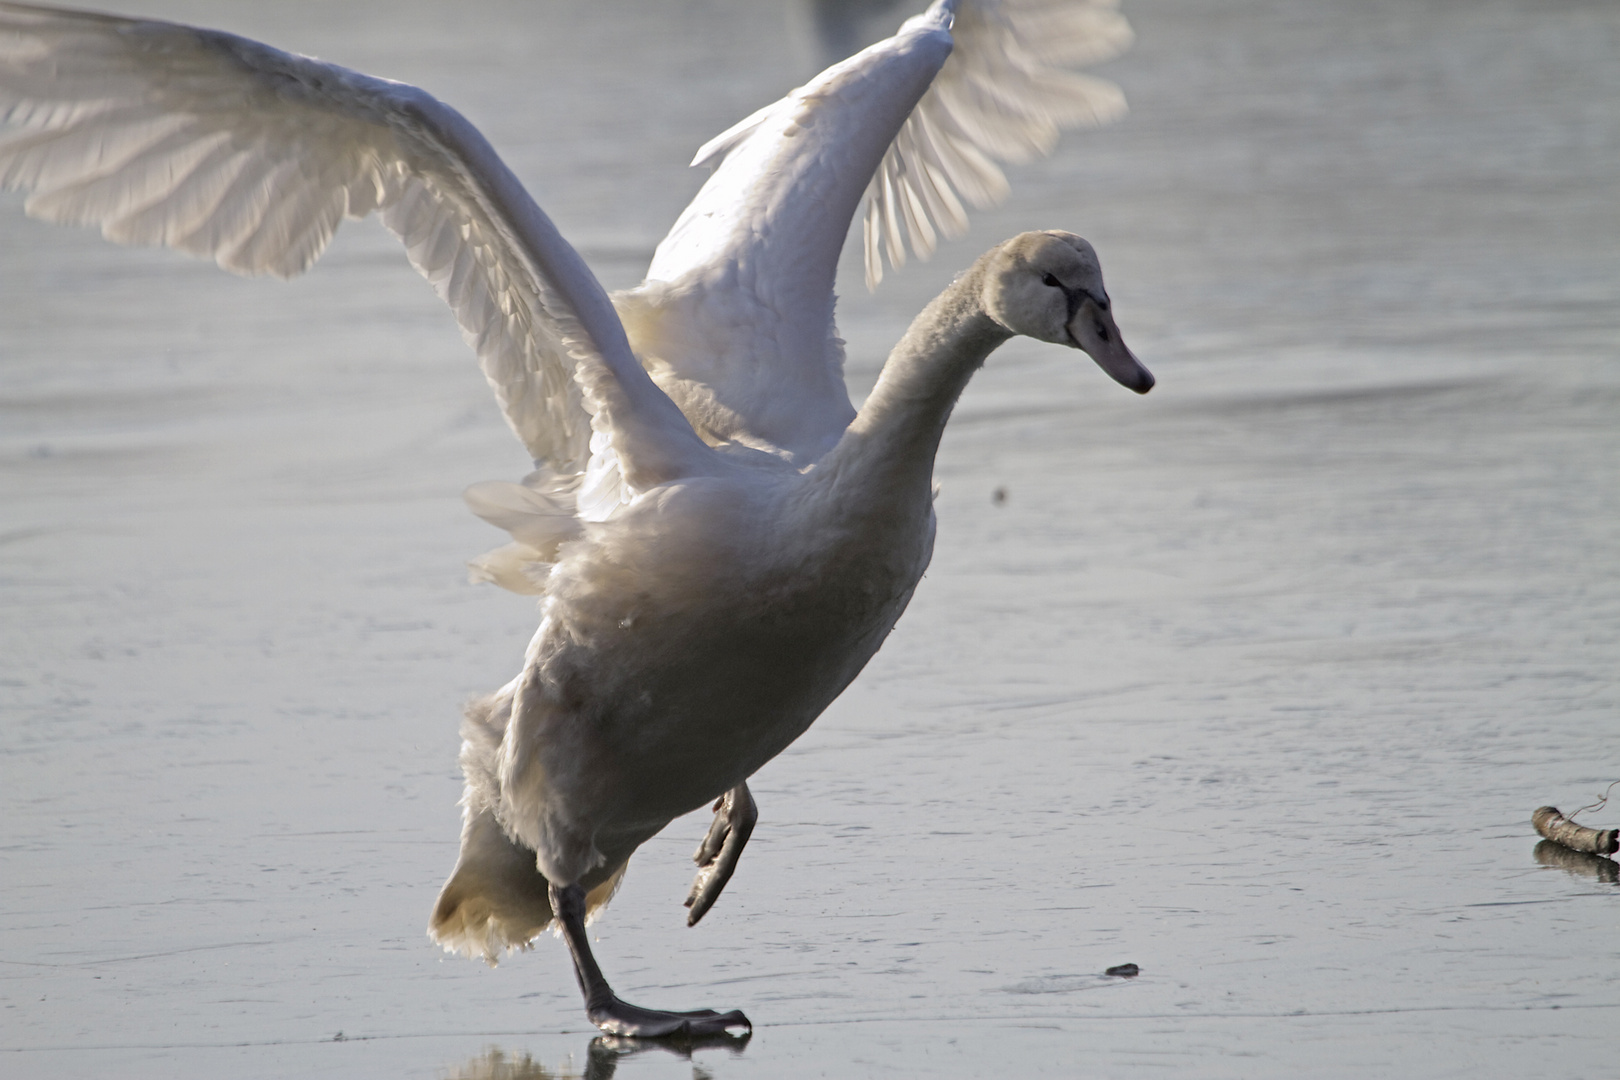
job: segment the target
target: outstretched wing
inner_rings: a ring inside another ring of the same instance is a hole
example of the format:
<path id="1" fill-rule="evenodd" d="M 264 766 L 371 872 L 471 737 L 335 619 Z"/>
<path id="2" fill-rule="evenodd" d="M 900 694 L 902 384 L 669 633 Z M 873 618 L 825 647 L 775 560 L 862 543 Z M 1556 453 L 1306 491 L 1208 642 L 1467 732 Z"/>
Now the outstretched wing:
<path id="1" fill-rule="evenodd" d="M 479 132 L 457 112 L 416 88 L 284 52 L 229 34 L 164 23 L 0 3 L 0 157 L 0 186 L 28 190 L 27 212 L 44 220 L 97 226 L 114 242 L 172 247 L 210 258 L 233 273 L 296 276 L 319 258 L 344 216 L 361 218 L 375 209 L 404 242 L 411 261 L 450 305 L 515 433 L 534 457 L 560 472 L 579 472 L 591 461 L 594 423 L 598 454 L 592 472 L 620 473 L 635 488 L 691 468 L 703 444 L 637 363 L 605 291 Z"/>
<path id="2" fill-rule="evenodd" d="M 938 235 L 957 235 L 967 226 L 962 202 L 984 207 L 1005 195 L 1006 182 L 994 161 L 1022 159 L 1050 149 L 1061 125 L 1112 118 L 1123 109 L 1123 97 L 1112 84 L 1072 74 L 1064 65 L 1112 56 L 1130 42 L 1130 30 L 1110 0 L 938 0 L 927 12 L 906 22 L 897 34 L 832 67 L 805 86 L 745 119 L 701 148 L 693 164 L 720 164 L 655 253 L 646 286 L 614 297 L 649 370 L 706 437 L 767 444 L 799 462 L 813 460 L 835 442 L 854 415 L 842 378 L 843 350 L 833 323 L 834 279 L 846 232 L 863 194 L 867 196 L 866 259 L 869 286 L 881 277 L 881 250 L 897 265 L 905 260 L 905 238 L 920 257 L 931 253 Z"/>

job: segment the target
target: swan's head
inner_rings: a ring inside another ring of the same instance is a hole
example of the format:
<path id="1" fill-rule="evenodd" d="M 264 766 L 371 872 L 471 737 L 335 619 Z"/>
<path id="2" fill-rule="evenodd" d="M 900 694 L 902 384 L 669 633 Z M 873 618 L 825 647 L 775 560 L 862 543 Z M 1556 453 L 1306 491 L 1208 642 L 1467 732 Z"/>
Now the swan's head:
<path id="1" fill-rule="evenodd" d="M 1022 233 L 993 251 L 987 260 L 983 302 L 987 313 L 1008 330 L 1043 341 L 1081 349 L 1118 383 L 1141 394 L 1154 387 L 1155 379 L 1124 344 L 1114 320 L 1095 251 L 1087 241 L 1074 234 L 1056 231 Z"/>

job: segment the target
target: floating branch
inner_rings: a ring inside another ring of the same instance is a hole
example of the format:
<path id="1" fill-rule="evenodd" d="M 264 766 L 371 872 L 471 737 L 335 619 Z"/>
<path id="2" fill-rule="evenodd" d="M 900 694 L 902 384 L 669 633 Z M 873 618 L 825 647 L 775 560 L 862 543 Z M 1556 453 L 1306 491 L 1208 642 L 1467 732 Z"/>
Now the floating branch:
<path id="1" fill-rule="evenodd" d="M 1577 824 L 1565 818 L 1557 808 L 1543 805 L 1533 813 L 1532 823 L 1538 833 L 1545 838 L 1570 849 L 1596 855 L 1608 855 L 1620 850 L 1620 829 L 1595 830 Z"/>

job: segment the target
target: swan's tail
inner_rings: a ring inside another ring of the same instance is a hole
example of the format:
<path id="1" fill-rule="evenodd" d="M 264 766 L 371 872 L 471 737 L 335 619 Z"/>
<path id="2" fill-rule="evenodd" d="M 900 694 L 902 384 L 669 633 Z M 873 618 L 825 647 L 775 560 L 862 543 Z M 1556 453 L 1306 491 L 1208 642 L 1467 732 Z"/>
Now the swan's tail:
<path id="1" fill-rule="evenodd" d="M 527 949 L 550 925 L 553 919 L 547 880 L 536 870 L 534 853 L 508 839 L 488 811 L 470 815 L 463 833 L 461 857 L 435 904 L 428 935 L 448 952 L 483 959 L 493 967 L 506 952 Z M 621 864 L 609 879 L 587 893 L 587 922 L 591 921 L 617 890 L 628 863 Z"/>
<path id="2" fill-rule="evenodd" d="M 553 921 L 548 882 L 537 868 L 535 852 L 507 836 L 491 809 L 497 796 L 494 762 L 511 708 L 512 684 L 496 694 L 471 702 L 464 717 L 461 761 L 466 778 L 463 828 L 459 858 L 435 905 L 428 934 L 447 951 L 482 958 L 492 966 L 509 950 L 526 949 Z M 627 866 L 625 862 L 587 893 L 587 921 L 592 921 L 617 890 Z"/>

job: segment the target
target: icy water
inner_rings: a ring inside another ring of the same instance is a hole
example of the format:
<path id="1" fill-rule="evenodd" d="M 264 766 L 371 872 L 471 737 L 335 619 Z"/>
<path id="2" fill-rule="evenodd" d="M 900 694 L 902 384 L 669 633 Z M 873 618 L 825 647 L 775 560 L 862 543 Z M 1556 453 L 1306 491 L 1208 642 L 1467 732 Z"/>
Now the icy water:
<path id="1" fill-rule="evenodd" d="M 1119 127 L 1067 138 L 1054 158 L 1014 170 L 1014 197 L 928 265 L 908 267 L 868 298 L 849 259 L 841 309 L 858 391 L 921 303 L 989 244 L 1028 227 L 1068 227 L 1096 241 L 1126 336 L 1161 381 L 1138 400 L 1072 353 L 1024 342 L 1001 351 L 967 392 L 940 458 L 940 545 L 911 610 L 860 682 L 753 783 L 762 818 L 738 875 L 701 928 L 684 930 L 681 904 L 706 814 L 681 820 L 643 850 L 597 935 L 603 966 L 627 998 L 654 1006 L 744 1008 L 758 1026 L 746 1048 L 627 1054 L 591 1041 L 563 949 L 549 938 L 495 970 L 437 953 L 422 928 L 457 846 L 457 710 L 514 673 L 535 618 L 530 601 L 464 582 L 463 561 L 502 539 L 460 507 L 461 487 L 526 471 L 451 320 L 375 223 L 348 226 L 317 270 L 291 285 L 231 279 L 211 267 L 24 220 L 13 196 L 0 209 L 0 1074 L 35 1077 L 1360 1077 L 1612 1077 L 1620 1018 L 1620 891 L 1601 865 L 1539 863 L 1528 816 L 1543 802 L 1573 809 L 1620 772 L 1620 5 L 1594 0 L 1133 0 L 1138 46 L 1106 69 L 1133 104 Z M 684 166 L 699 143 L 814 71 L 807 16 L 769 3 L 152 3 L 127 8 L 209 23 L 431 88 L 482 126 L 610 286 L 629 285 L 701 177 Z"/>

